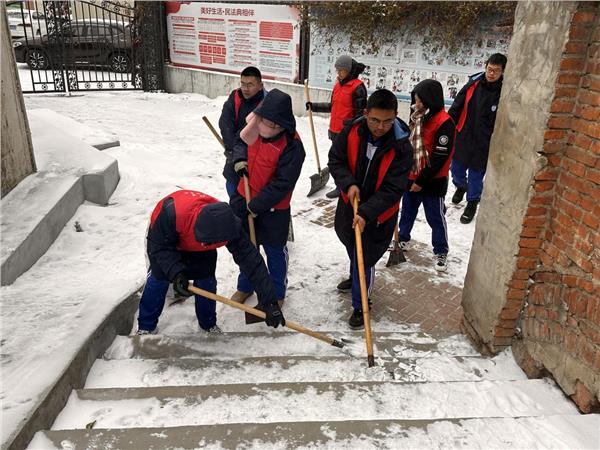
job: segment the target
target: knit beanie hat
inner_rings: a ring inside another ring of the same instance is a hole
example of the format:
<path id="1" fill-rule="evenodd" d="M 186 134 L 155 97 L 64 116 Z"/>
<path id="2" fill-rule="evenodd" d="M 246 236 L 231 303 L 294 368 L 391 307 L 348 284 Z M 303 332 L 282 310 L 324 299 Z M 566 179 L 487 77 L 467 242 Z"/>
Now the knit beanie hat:
<path id="1" fill-rule="evenodd" d="M 336 69 L 344 69 L 348 71 L 349 73 L 352 69 L 352 57 L 348 55 L 342 55 L 337 58 L 337 59 L 334 66 Z"/>

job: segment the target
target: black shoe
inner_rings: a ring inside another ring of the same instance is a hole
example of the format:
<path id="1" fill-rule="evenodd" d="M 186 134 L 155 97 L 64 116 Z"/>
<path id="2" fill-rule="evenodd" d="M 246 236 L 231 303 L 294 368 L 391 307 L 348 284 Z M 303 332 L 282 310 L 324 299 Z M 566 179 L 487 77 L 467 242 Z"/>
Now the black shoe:
<path id="1" fill-rule="evenodd" d="M 326 197 L 331 199 L 339 197 L 340 193 L 340 191 L 336 188 L 332 190 L 331 191 L 326 193 Z"/>
<path id="2" fill-rule="evenodd" d="M 470 223 L 473 219 L 477 210 L 478 205 L 479 201 L 468 201 L 463 213 L 460 218 L 460 222 L 464 224 L 466 224 Z"/>
<path id="3" fill-rule="evenodd" d="M 452 200 L 451 200 L 453 204 L 458 204 L 463 200 L 464 196 L 467 191 L 467 187 L 458 187 L 452 197 Z"/>
<path id="4" fill-rule="evenodd" d="M 355 309 L 350 317 L 348 322 L 349 326 L 353 329 L 362 329 L 364 326 L 364 321 L 363 314 L 361 310 L 357 310 Z"/>
<path id="5" fill-rule="evenodd" d="M 348 292 L 352 290 L 352 277 L 341 282 L 337 285 L 337 289 L 342 292 Z"/>

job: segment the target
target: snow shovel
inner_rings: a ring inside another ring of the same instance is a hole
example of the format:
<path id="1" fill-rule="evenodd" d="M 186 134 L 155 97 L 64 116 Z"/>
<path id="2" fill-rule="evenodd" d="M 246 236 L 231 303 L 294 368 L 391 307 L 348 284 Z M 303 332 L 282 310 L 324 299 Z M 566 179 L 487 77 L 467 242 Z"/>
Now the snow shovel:
<path id="1" fill-rule="evenodd" d="M 396 224 L 394 232 L 393 241 L 392 240 L 393 247 L 390 251 L 390 254 L 387 262 L 386 267 L 391 267 L 407 261 L 405 257 L 402 249 L 399 244 L 398 229 L 398 225 Z"/>
<path id="2" fill-rule="evenodd" d="M 195 294 L 200 295 L 218 302 L 223 303 L 235 308 L 257 316 L 264 320 L 267 316 L 264 312 L 252 307 L 238 303 L 228 298 L 204 290 L 196 287 L 191 282 L 188 287 L 189 291 Z M 304 334 L 324 342 L 335 347 L 342 348 L 346 345 L 342 342 L 320 333 L 311 330 L 293 322 L 286 320 L 285 327 L 289 328 L 300 333 Z"/>
<path id="3" fill-rule="evenodd" d="M 313 120 L 312 109 L 309 107 L 308 112 L 310 125 L 315 156 L 318 172 L 310 177 L 311 183 L 311 188 L 307 196 L 309 197 L 326 186 L 329 179 L 329 168 L 327 167 L 321 170 L 320 160 L 319 157 Z M 305 97 L 307 102 L 310 102 L 310 98 L 307 79 L 305 79 L 304 84 Z"/>
<path id="4" fill-rule="evenodd" d="M 367 351 L 368 367 L 374 367 L 374 361 L 372 336 L 369 313 L 369 306 L 365 272 L 362 243 L 362 239 L 360 227 L 356 225 L 355 230 L 355 236 L 357 257 L 361 295 L 361 299 L 364 323 L 365 334 Z M 355 195 L 353 202 L 354 215 L 358 215 L 358 197 Z"/>
<path id="5" fill-rule="evenodd" d="M 225 150 L 225 145 L 222 138 L 213 126 L 207 117 L 203 115 L 202 119 L 218 141 L 222 146 Z M 256 237 L 253 217 L 248 213 L 248 220 L 250 236 L 251 241 L 256 247 Z M 245 194 L 246 204 L 248 204 L 250 200 L 250 191 L 248 179 L 245 175 L 243 178 L 244 182 Z"/>

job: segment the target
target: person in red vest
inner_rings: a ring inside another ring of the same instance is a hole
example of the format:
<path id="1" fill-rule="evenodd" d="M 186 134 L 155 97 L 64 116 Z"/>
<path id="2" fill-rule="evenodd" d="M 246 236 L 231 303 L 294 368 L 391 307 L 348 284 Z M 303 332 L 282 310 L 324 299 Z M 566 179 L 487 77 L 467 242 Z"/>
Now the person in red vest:
<path id="1" fill-rule="evenodd" d="M 367 99 L 367 91 L 363 82 L 357 78 L 364 70 L 366 66 L 356 61 L 348 55 L 342 55 L 335 61 L 335 68 L 337 72 L 337 80 L 334 86 L 332 94 L 331 101 L 327 103 L 318 103 L 306 102 L 306 109 L 310 109 L 314 112 L 331 112 L 328 134 L 332 143 L 344 127 L 344 122 L 361 115 L 366 105 Z M 339 196 L 339 189 L 335 189 L 325 194 L 329 198 L 335 198 Z"/>
<path id="2" fill-rule="evenodd" d="M 158 320 L 164 306 L 167 291 L 171 282 L 175 291 L 186 298 L 193 295 L 188 289 L 190 278 L 196 287 L 215 293 L 217 285 L 215 274 L 217 258 L 217 248 L 225 246 L 233 256 L 234 260 L 255 286 L 261 307 L 267 314 L 266 324 L 273 327 L 286 324 L 276 300 L 275 291 L 260 253 L 251 243 L 239 219 L 233 213 L 229 205 L 201 192 L 189 190 L 179 190 L 165 197 L 157 204 L 152 213 L 147 238 L 147 252 L 150 263 L 146 284 L 140 302 L 137 335 L 156 334 Z M 216 323 L 216 302 L 202 296 L 195 295 L 195 310 L 200 329 L 210 333 L 221 333 L 220 329 Z"/>
<path id="3" fill-rule="evenodd" d="M 246 125 L 246 118 L 258 105 L 264 98 L 266 91 L 263 86 L 260 69 L 252 66 L 248 66 L 242 71 L 240 77 L 240 88 L 233 90 L 224 104 L 221 115 L 219 119 L 219 125 L 225 148 L 224 152 L 226 159 L 223 174 L 226 180 L 226 189 L 229 196 L 235 191 L 239 182 L 239 178 L 233 167 L 232 154 L 237 135 L 242 128 Z"/>
<path id="4" fill-rule="evenodd" d="M 262 103 L 247 117 L 247 124 L 241 132 L 233 150 L 234 167 L 239 176 L 248 176 L 251 201 L 246 206 L 244 184 L 242 179 L 229 200 L 234 211 L 247 228 L 249 214 L 253 216 L 256 233 L 257 245 L 262 245 L 266 255 L 270 276 L 280 303 L 284 301 L 287 286 L 288 254 L 286 245 L 290 221 L 290 204 L 293 191 L 300 174 L 305 155 L 304 147 L 296 130 L 296 124 L 292 109 L 291 96 L 277 89 L 273 89 L 267 95 Z M 232 298 L 242 303 L 257 289 L 254 283 L 242 269 L 238 279 L 237 291 Z"/>
<path id="5" fill-rule="evenodd" d="M 459 204 L 467 193 L 467 204 L 460 219 L 461 223 L 470 223 L 475 215 L 483 189 L 483 182 L 488 159 L 490 142 L 494 127 L 502 88 L 503 76 L 507 61 L 507 56 L 498 53 L 490 55 L 485 66 L 485 72 L 473 75 L 458 94 L 448 112 L 455 122 L 457 134 L 456 139 L 455 152 L 451 166 L 452 180 L 457 189 L 452 198 L 453 204 Z"/>
<path id="6" fill-rule="evenodd" d="M 413 112 L 410 117 L 411 141 L 414 150 L 412 171 L 409 176 L 409 190 L 403 194 L 399 228 L 399 238 L 402 249 L 407 250 L 412 230 L 420 205 L 423 204 L 426 219 L 432 230 L 432 239 L 433 251 L 436 256 L 435 270 L 447 271 L 447 255 L 449 250 L 444 200 L 447 191 L 449 169 L 454 146 L 455 132 L 454 122 L 445 110 L 442 84 L 437 81 L 428 79 L 422 81 L 415 86 L 411 94 Z"/>
<path id="7" fill-rule="evenodd" d="M 350 261 L 351 277 L 338 285 L 338 290 L 347 291 L 351 289 L 353 311 L 348 322 L 351 328 L 358 329 L 364 327 L 355 242 L 355 227 L 359 227 L 362 233 L 367 286 L 370 294 L 374 280 L 374 266 L 387 250 L 397 222 L 399 202 L 406 187 L 408 174 L 411 168 L 412 150 L 409 140 L 409 127 L 396 117 L 398 103 L 395 95 L 387 89 L 380 89 L 371 94 L 363 114 L 346 125 L 334 142 L 329 153 L 328 168 L 341 192 L 337 206 L 335 218 L 335 232 L 346 248 Z M 356 196 L 359 201 L 358 215 L 354 215 L 352 203 Z"/>

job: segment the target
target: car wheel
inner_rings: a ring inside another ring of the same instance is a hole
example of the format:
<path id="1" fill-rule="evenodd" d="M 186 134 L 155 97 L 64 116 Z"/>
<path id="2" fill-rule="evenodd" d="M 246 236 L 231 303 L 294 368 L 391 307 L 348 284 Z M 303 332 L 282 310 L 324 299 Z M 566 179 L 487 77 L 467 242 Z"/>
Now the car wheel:
<path id="1" fill-rule="evenodd" d="M 29 66 L 32 70 L 43 70 L 49 67 L 49 63 L 48 56 L 43 50 L 39 49 L 32 49 L 27 52 L 26 61 Z"/>
<path id="2" fill-rule="evenodd" d="M 129 57 L 123 53 L 114 53 L 109 57 L 109 61 L 108 65 L 112 71 L 122 73 L 130 71 L 131 66 Z"/>

